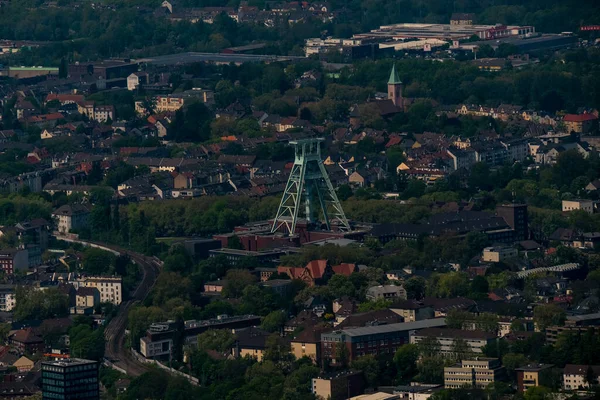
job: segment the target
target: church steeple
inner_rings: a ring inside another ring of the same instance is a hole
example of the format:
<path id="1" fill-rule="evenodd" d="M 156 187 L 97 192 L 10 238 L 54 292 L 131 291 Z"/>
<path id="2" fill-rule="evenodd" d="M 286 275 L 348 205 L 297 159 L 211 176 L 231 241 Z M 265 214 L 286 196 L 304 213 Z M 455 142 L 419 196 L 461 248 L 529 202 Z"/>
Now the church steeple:
<path id="1" fill-rule="evenodd" d="M 390 77 L 388 81 L 388 85 L 391 85 L 402 84 L 402 83 L 395 68 L 395 64 L 393 64 L 392 69 L 390 75 Z"/>
<path id="2" fill-rule="evenodd" d="M 395 67 L 395 63 L 392 68 L 388 82 L 388 99 L 392 100 L 393 104 L 399 108 L 399 109 L 404 110 L 404 104 L 403 100 L 402 93 L 403 86 Z"/>

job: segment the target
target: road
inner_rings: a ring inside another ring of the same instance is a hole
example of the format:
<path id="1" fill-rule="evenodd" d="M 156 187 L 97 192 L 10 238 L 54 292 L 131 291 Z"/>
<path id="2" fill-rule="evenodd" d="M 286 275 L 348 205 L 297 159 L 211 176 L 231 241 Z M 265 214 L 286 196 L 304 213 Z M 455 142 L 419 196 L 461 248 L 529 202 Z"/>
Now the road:
<path id="1" fill-rule="evenodd" d="M 127 254 L 135 264 L 139 266 L 142 273 L 142 277 L 141 281 L 131 296 L 130 300 L 125 301 L 121 303 L 116 314 L 105 328 L 106 347 L 105 352 L 105 359 L 118 368 L 125 371 L 130 376 L 139 376 L 149 369 L 148 365 L 137 360 L 131 352 L 125 345 L 125 331 L 127 328 L 127 319 L 130 308 L 137 303 L 142 302 L 147 296 L 154 285 L 161 268 L 161 264 L 157 259 L 124 249 L 118 246 L 110 245 L 104 243 L 75 240 L 63 237 L 57 236 L 58 239 L 68 241 L 80 243 L 109 250 L 121 254 Z"/>

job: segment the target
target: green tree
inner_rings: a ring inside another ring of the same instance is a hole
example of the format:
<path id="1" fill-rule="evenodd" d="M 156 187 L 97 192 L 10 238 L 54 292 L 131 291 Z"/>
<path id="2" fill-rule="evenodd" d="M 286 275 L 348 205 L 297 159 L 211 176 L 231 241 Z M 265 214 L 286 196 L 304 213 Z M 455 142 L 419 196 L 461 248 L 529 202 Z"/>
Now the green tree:
<path id="1" fill-rule="evenodd" d="M 535 386 L 527 389 L 527 390 L 524 394 L 524 400 L 550 400 L 552 393 L 550 389 L 546 387 L 542 386 Z"/>
<path id="2" fill-rule="evenodd" d="M 232 347 L 235 342 L 235 338 L 233 334 L 230 330 L 224 329 L 218 329 L 216 330 L 209 330 L 198 335 L 197 342 L 198 350 L 203 351 L 212 350 L 220 352 L 230 351 Z"/>
<path id="3" fill-rule="evenodd" d="M 555 325 L 563 325 L 566 318 L 566 312 L 560 307 L 554 304 L 545 304 L 534 307 L 534 321 L 540 330 L 544 331 L 547 327 Z"/>
<path id="4" fill-rule="evenodd" d="M 256 280 L 254 276 L 250 271 L 237 269 L 227 271 L 225 278 L 225 282 L 222 293 L 224 297 L 234 298 L 238 298 L 242 296 L 244 289 L 248 286 L 253 284 Z"/>
<path id="5" fill-rule="evenodd" d="M 398 378 L 401 383 L 408 383 L 416 373 L 417 369 L 417 359 L 418 361 L 420 351 L 418 346 L 414 344 L 407 344 L 399 347 L 394 356 L 394 360 L 398 374 Z"/>
<path id="6" fill-rule="evenodd" d="M 351 362 L 350 366 L 353 370 L 362 371 L 365 377 L 366 385 L 369 387 L 376 387 L 378 384 L 378 380 L 380 375 L 379 364 L 377 360 L 374 355 L 366 355 L 355 359 Z"/>
<path id="7" fill-rule="evenodd" d="M 276 310 L 266 315 L 261 324 L 261 328 L 267 331 L 272 332 L 276 332 L 280 331 L 287 320 L 285 312 L 280 310 Z"/>
<path id="8" fill-rule="evenodd" d="M 441 348 L 440 342 L 434 337 L 426 337 L 417 343 L 419 352 L 422 357 L 433 357 L 439 355 Z"/>

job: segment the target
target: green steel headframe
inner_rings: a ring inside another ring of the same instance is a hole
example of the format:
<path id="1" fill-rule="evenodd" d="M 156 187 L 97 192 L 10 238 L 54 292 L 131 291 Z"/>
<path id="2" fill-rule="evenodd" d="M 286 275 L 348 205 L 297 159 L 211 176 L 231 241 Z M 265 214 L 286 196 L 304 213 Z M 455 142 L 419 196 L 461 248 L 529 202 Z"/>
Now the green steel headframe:
<path id="1" fill-rule="evenodd" d="M 295 160 L 270 232 L 274 233 L 284 226 L 289 235 L 294 235 L 302 204 L 304 203 L 304 216 L 309 223 L 315 223 L 315 198 L 318 202 L 328 230 L 331 230 L 331 223 L 335 222 L 341 230 L 351 230 L 350 225 L 342 208 L 334 188 L 328 176 L 321 157 L 320 143 L 325 139 L 321 138 L 290 141 L 290 144 L 295 146 Z"/>

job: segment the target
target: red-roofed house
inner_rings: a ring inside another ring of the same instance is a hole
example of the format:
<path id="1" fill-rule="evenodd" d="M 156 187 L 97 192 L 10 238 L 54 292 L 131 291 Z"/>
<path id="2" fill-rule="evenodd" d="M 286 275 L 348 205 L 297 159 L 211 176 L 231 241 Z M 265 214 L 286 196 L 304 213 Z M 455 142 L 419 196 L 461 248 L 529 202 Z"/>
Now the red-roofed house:
<path id="1" fill-rule="evenodd" d="M 588 133 L 593 131 L 597 129 L 598 116 L 592 114 L 567 114 L 563 119 L 567 132 L 584 133 Z"/>
<path id="2" fill-rule="evenodd" d="M 310 262 L 304 267 L 295 267 L 279 266 L 276 272 L 286 274 L 292 279 L 299 279 L 305 282 L 309 286 L 313 286 L 318 283 L 328 280 L 333 274 L 341 274 L 349 277 L 354 272 L 358 272 L 358 267 L 354 264 L 348 263 L 344 263 L 332 267 L 327 260 L 321 259 L 323 260 L 314 260 Z"/>
<path id="3" fill-rule="evenodd" d="M 34 115 L 29 117 L 25 119 L 25 124 L 28 126 L 37 126 L 41 128 L 49 127 L 53 127 L 57 125 L 58 121 L 59 121 L 65 118 L 61 113 L 50 113 L 52 114 L 38 115 Z"/>
<path id="4" fill-rule="evenodd" d="M 353 263 L 342 263 L 339 265 L 333 266 L 332 268 L 335 274 L 340 274 L 345 276 L 349 276 L 353 273 L 358 271 L 358 267 Z"/>

